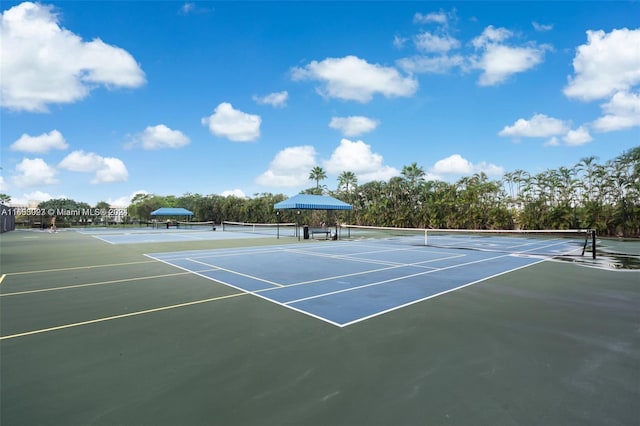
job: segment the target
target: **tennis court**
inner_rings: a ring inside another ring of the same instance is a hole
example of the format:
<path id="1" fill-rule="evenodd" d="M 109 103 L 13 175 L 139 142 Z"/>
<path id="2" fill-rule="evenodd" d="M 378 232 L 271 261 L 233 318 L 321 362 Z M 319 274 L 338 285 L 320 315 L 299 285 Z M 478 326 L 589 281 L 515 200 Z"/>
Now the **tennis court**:
<path id="1" fill-rule="evenodd" d="M 271 226 L 258 228 L 252 227 L 246 227 L 246 229 L 235 229 L 239 232 L 224 232 L 223 227 L 209 222 L 183 222 L 175 226 L 167 227 L 162 223 L 154 223 L 150 226 L 137 228 L 122 228 L 117 226 L 108 228 L 93 228 L 79 229 L 77 232 L 92 236 L 110 244 L 131 244 L 200 241 L 253 238 L 263 238 L 267 236 L 295 237 L 295 229 L 289 224 L 284 224 L 280 227 Z"/>
<path id="2" fill-rule="evenodd" d="M 498 254 L 417 247 L 400 248 L 396 245 L 368 242 L 328 242 L 319 246 L 306 244 L 282 247 L 271 247 L 228 250 L 210 250 L 149 254 L 150 257 L 210 279 L 339 326 L 345 326 L 482 281 L 488 278 L 506 273 L 540 262 L 540 258 L 525 257 L 508 254 Z"/>
<path id="3" fill-rule="evenodd" d="M 68 230 L 56 234 L 34 231 L 15 231 L 1 236 L 0 320 L 1 424 L 100 425 L 383 425 L 454 424 L 459 425 L 636 424 L 640 418 L 640 344 L 639 340 L 640 272 L 584 267 L 573 263 L 549 261 L 552 252 L 568 253 L 578 247 L 572 242 L 484 240 L 473 250 L 406 243 L 395 238 L 384 240 L 319 241 L 207 231 L 219 239 L 185 238 L 186 230 L 156 230 L 179 239 L 148 241 L 151 232 L 129 233 L 125 242 L 114 240 L 120 231 L 79 232 Z"/>

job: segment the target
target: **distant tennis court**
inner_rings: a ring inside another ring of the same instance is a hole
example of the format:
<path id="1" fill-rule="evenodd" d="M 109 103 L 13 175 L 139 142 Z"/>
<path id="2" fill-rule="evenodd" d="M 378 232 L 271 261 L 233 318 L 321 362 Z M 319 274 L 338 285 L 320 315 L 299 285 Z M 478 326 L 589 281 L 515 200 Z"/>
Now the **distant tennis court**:
<path id="1" fill-rule="evenodd" d="M 341 229 L 340 241 L 300 239 L 300 233 L 286 236 L 255 232 L 146 227 L 141 229 L 66 229 L 54 234 L 36 230 L 8 232 L 0 236 L 0 425 L 291 425 L 319 426 L 456 424 L 461 425 L 632 425 L 640 418 L 638 311 L 640 304 L 640 271 L 605 268 L 602 263 L 574 262 L 590 255 L 583 238 L 490 235 L 462 243 L 462 235 L 428 235 L 393 235 L 382 238 L 363 231 Z M 627 253 L 640 253 L 637 241 L 619 243 Z"/>
<path id="2" fill-rule="evenodd" d="M 248 225 L 233 227 L 228 227 L 226 233 L 224 226 L 206 222 L 183 222 L 166 226 L 162 223 L 153 223 L 146 227 L 134 228 L 121 228 L 116 226 L 107 228 L 93 228 L 81 229 L 77 232 L 92 236 L 110 244 L 135 244 L 218 240 L 232 239 L 263 238 L 267 236 L 280 237 L 284 238 L 298 236 L 292 224 L 284 224 L 280 226 Z"/>

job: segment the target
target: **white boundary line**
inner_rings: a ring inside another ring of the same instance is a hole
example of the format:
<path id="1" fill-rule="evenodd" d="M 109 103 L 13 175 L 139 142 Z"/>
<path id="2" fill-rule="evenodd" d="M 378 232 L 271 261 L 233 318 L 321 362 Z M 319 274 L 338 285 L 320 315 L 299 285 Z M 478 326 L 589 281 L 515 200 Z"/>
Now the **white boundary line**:
<path id="1" fill-rule="evenodd" d="M 288 285 L 280 284 L 222 268 L 203 262 L 196 262 L 207 266 L 280 287 L 251 291 L 215 278 L 210 277 L 158 258 L 153 257 L 153 255 L 145 254 L 147 257 L 193 273 L 206 279 L 211 280 L 282 306 L 342 328 L 388 312 L 469 286 L 489 279 L 549 260 L 545 257 L 541 259 L 533 256 L 526 258 L 533 259 L 531 263 L 476 280 L 439 293 L 382 311 L 347 323 L 341 324 L 290 305 L 294 303 L 323 297 L 334 294 L 343 293 L 368 287 L 385 284 L 391 282 L 470 265 L 482 263 L 501 258 L 508 257 L 520 256 L 530 251 L 551 247 L 564 243 L 564 241 L 515 253 L 508 253 L 442 268 L 435 268 L 430 270 L 382 281 L 321 294 L 286 302 L 281 302 L 262 295 L 262 293 L 296 285 L 310 284 L 316 282 L 363 274 L 357 273 Z M 357 261 L 362 261 L 362 259 L 350 259 L 345 255 L 326 255 L 300 250 L 303 254 Z M 298 252 L 290 246 L 266 248 L 270 252 L 277 250 Z M 181 256 L 169 258 L 173 260 L 185 260 L 195 261 L 193 257 L 189 258 Z M 243 255 L 251 252 L 240 249 L 229 255 Z M 408 266 L 413 264 L 397 264 L 399 265 L 380 269 L 385 270 Z M 211 257 L 205 249 L 200 257 Z M 433 259 L 428 261 L 446 260 L 450 258 Z M 398 250 L 394 247 L 388 246 L 392 252 Z M 453 257 L 462 257 L 467 255 L 456 255 Z M 371 273 L 376 271 L 367 271 L 363 273 Z M 217 249 L 212 249 L 209 253 L 213 252 Z"/>
<path id="2" fill-rule="evenodd" d="M 254 291 L 247 290 L 230 283 L 201 274 L 200 272 L 192 271 L 188 269 L 165 261 L 160 259 L 156 259 L 158 261 L 189 272 L 211 281 L 216 282 L 240 291 L 244 294 L 249 294 L 257 297 L 274 304 L 279 305 L 285 308 L 293 310 L 316 319 L 330 324 L 337 327 L 341 327 L 340 324 L 323 317 L 311 313 L 294 307 L 288 306 L 275 300 L 267 298 Z M 154 259 L 151 255 L 144 254 L 152 259 Z"/>
<path id="3" fill-rule="evenodd" d="M 441 269 L 434 267 L 428 267 L 419 265 L 423 263 L 434 262 L 460 257 L 466 257 L 466 255 L 458 255 L 425 261 L 414 264 L 398 264 L 388 267 L 341 275 L 300 282 L 283 286 L 286 288 L 311 284 L 319 282 L 328 281 L 343 278 L 374 273 L 407 267 L 419 267 L 430 270 L 426 272 L 435 272 Z M 258 290 L 262 292 L 277 290 L 278 289 L 270 289 Z M 405 278 L 413 275 L 409 275 L 404 277 Z M 424 272 L 422 272 L 417 274 L 423 274 Z"/>
<path id="4" fill-rule="evenodd" d="M 153 259 L 162 261 L 167 260 L 182 260 L 188 257 L 192 259 L 212 257 L 228 257 L 240 255 L 244 255 L 268 253 L 272 253 L 278 247 L 267 247 L 263 248 L 255 248 L 249 247 L 245 248 L 225 249 L 212 249 L 190 250 L 182 252 L 157 253 L 145 254 L 145 256 L 153 258 Z M 214 253 L 217 251 L 221 251 L 221 253 Z M 165 254 L 171 256 L 164 257 Z"/>
<path id="5" fill-rule="evenodd" d="M 224 268 L 217 265 L 212 265 L 205 262 L 195 260 L 190 258 L 186 258 L 186 260 L 196 263 L 204 265 L 209 267 L 213 270 L 219 270 L 230 273 L 236 275 L 262 282 L 280 287 L 284 287 L 284 285 L 271 281 L 235 271 Z"/>
<path id="6" fill-rule="evenodd" d="M 544 262 L 547 259 L 543 259 L 535 262 L 502 272 L 471 282 L 441 292 L 397 306 L 386 310 L 345 323 L 340 326 L 345 327 L 394 311 L 430 299 L 453 292 L 472 285 L 480 283 L 484 281 L 522 269 Z"/>
<path id="7" fill-rule="evenodd" d="M 347 255 L 330 255 L 294 250 L 284 249 L 283 251 L 312 256 L 366 263 L 381 265 L 390 265 L 388 267 L 334 276 L 289 284 L 282 284 L 240 272 L 225 268 L 220 266 L 197 260 L 192 257 L 177 257 L 172 260 L 185 260 L 203 265 L 209 267 L 209 271 L 221 270 L 226 272 L 272 285 L 277 287 L 259 290 L 254 292 L 263 292 L 277 290 L 280 288 L 285 288 L 344 278 L 354 276 L 362 275 L 406 267 L 428 268 L 430 272 L 440 270 L 439 268 L 424 266 L 423 264 L 468 256 L 463 254 L 454 255 L 412 263 L 381 262 L 373 260 L 369 261 L 365 259 L 354 258 L 351 254 Z M 204 254 L 199 258 L 205 258 L 212 257 Z M 176 266 L 171 263 L 165 262 L 171 265 Z M 241 255 L 246 253 L 237 253 Z M 197 271 L 201 273 L 206 271 Z M 146 256 L 152 257 L 151 254 Z"/>
<path id="8" fill-rule="evenodd" d="M 416 273 L 380 281 L 376 282 L 334 291 L 318 295 L 303 298 L 287 302 L 286 305 L 299 302 L 323 297 L 341 293 L 345 293 L 347 292 L 380 285 L 415 277 L 457 268 L 474 264 L 482 263 L 505 257 L 509 257 L 512 255 L 502 255 L 498 256 L 482 259 L 450 266 Z"/>
<path id="9" fill-rule="evenodd" d="M 193 271 L 181 266 L 166 261 L 162 259 L 157 259 L 151 255 L 145 254 L 148 257 L 194 274 L 215 282 L 222 284 L 251 295 L 258 297 L 267 301 L 298 312 L 338 327 L 342 328 L 349 324 L 361 321 L 367 318 L 373 317 L 384 313 L 390 311 L 386 310 L 364 318 L 345 324 L 341 324 L 324 317 L 317 315 L 305 310 L 290 305 L 299 301 L 321 297 L 336 293 L 343 292 L 399 280 L 462 266 L 465 265 L 479 263 L 498 258 L 511 256 L 510 254 L 506 254 L 486 259 L 481 259 L 463 264 L 459 264 L 448 267 L 431 270 L 404 276 L 385 281 L 352 288 L 340 291 L 325 293 L 320 295 L 288 302 L 281 302 L 265 296 L 262 293 L 292 286 L 290 285 L 284 285 L 264 280 L 244 274 L 237 274 L 250 278 L 265 282 L 280 287 L 251 291 L 219 279 L 202 274 L 203 271 Z M 207 266 L 231 273 L 235 272 L 203 262 L 196 262 Z M 383 270 L 394 269 L 411 265 L 409 264 L 386 268 L 381 269 Z M 175 260 L 184 260 L 195 261 L 191 258 L 180 257 L 171 259 Z M 448 260 L 450 257 L 439 259 L 434 259 L 429 261 Z M 346 276 L 355 275 L 359 275 L 360 273 L 344 275 Z M 463 257 L 467 255 L 457 255 L 453 257 Z M 325 280 L 340 278 L 335 276 Z M 297 284 L 309 284 L 314 281 Z M 203 257 L 208 257 L 203 253 Z M 373 271 L 368 271 L 365 273 L 370 273 Z M 400 307 L 396 307 L 390 310 L 399 308 Z M 488 277 L 481 280 L 489 279 Z M 235 253 L 238 255 L 243 253 Z"/>
<path id="10" fill-rule="evenodd" d="M 360 253 L 339 254 L 335 255 L 310 251 L 291 249 L 286 249 L 283 251 L 296 253 L 314 257 L 328 258 L 333 259 L 346 260 L 356 262 L 380 265 L 387 265 L 395 267 L 401 267 L 410 266 L 421 267 L 421 264 L 441 260 L 458 257 L 465 257 L 467 254 L 456 254 L 446 258 L 431 259 L 412 263 L 403 263 L 390 261 L 361 258 L 357 256 L 369 254 L 404 251 L 413 251 L 411 250 L 400 249 L 386 250 L 382 250 Z M 429 253 L 440 254 L 444 254 L 431 251 Z"/>

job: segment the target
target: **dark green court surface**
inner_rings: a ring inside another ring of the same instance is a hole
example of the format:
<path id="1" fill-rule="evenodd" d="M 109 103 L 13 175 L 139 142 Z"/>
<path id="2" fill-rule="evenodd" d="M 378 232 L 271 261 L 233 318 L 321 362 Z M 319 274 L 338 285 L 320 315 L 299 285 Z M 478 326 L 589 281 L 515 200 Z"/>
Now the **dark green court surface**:
<path id="1" fill-rule="evenodd" d="M 573 262 L 545 261 L 341 328 L 145 256 L 149 253 L 300 243 L 295 239 L 255 239 L 114 245 L 70 230 L 51 235 L 46 232 L 16 231 L 0 236 L 0 425 L 30 425 L 294 425 L 299 426 L 444 425 L 640 425 L 640 272 L 585 267 Z M 287 269 L 288 259 L 283 252 L 278 261 Z"/>

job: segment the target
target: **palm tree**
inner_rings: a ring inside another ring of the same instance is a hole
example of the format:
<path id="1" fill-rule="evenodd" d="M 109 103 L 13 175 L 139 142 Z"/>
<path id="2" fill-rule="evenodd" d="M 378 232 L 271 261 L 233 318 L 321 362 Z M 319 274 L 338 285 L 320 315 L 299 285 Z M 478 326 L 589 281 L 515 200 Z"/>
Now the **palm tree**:
<path id="1" fill-rule="evenodd" d="M 422 167 L 418 166 L 416 161 L 409 166 L 404 166 L 401 173 L 407 181 L 408 180 L 413 189 L 419 181 L 420 182 L 424 180 L 425 173 Z"/>
<path id="2" fill-rule="evenodd" d="M 582 179 L 587 181 L 582 183 L 583 187 L 583 197 L 586 202 L 590 201 L 593 194 L 593 188 L 594 188 L 596 179 L 595 172 L 597 164 L 596 163 L 597 157 L 593 156 L 589 156 L 581 159 L 579 163 L 576 166 L 577 171 L 583 174 Z"/>
<path id="3" fill-rule="evenodd" d="M 319 182 L 327 178 L 327 175 L 323 168 L 319 166 L 315 166 L 311 171 L 309 175 L 309 179 L 311 180 L 315 180 L 316 182 L 316 190 L 319 190 L 320 187 Z"/>
<path id="4" fill-rule="evenodd" d="M 347 193 L 357 185 L 357 177 L 353 172 L 349 171 L 343 171 L 338 177 L 338 188 L 344 188 Z"/>

